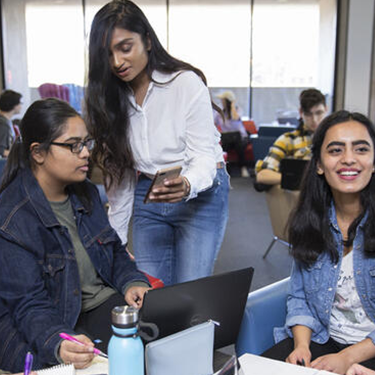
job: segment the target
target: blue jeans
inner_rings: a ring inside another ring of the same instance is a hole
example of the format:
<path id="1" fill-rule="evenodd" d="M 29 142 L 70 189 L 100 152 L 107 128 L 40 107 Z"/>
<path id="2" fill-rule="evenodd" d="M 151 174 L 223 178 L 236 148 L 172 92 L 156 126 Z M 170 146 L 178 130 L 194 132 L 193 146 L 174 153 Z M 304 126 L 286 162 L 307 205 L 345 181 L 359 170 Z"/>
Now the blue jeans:
<path id="1" fill-rule="evenodd" d="M 136 186 L 133 219 L 133 245 L 137 265 L 139 269 L 162 280 L 167 285 L 183 282 L 211 275 L 214 268 L 214 264 L 220 249 L 224 235 L 228 216 L 229 177 L 225 168 L 219 168 L 211 188 L 198 194 L 197 198 L 177 203 L 152 203 L 144 204 L 143 199 L 151 183 L 150 179 L 141 175 Z"/>

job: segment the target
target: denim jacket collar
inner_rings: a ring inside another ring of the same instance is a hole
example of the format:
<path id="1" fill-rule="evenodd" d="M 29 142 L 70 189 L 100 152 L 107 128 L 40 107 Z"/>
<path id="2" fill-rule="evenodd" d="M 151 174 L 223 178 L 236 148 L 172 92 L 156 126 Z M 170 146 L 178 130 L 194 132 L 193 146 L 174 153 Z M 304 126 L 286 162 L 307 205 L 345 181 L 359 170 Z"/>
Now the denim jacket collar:
<path id="1" fill-rule="evenodd" d="M 19 172 L 24 190 L 29 201 L 30 201 L 39 217 L 43 223 L 47 227 L 51 227 L 60 226 L 60 224 L 53 212 L 49 203 L 44 193 L 35 177 L 32 172 L 30 168 L 26 168 Z M 72 189 L 68 188 L 72 206 L 74 212 L 81 211 L 86 211 L 83 205 L 76 195 L 72 193 Z"/>
<path id="2" fill-rule="evenodd" d="M 329 222 L 332 227 L 338 232 L 340 232 L 340 229 L 337 222 L 337 218 L 336 211 L 333 199 L 332 199 L 330 207 L 328 212 Z M 363 227 L 367 220 L 368 216 L 368 210 L 366 210 L 364 217 L 363 217 L 358 226 L 358 228 L 363 228 Z"/>

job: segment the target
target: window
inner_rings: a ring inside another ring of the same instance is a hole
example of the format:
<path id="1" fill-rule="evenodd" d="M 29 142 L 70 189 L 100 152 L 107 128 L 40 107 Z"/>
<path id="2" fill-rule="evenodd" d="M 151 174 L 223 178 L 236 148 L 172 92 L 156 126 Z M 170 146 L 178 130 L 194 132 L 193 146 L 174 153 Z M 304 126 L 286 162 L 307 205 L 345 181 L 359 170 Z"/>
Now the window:
<path id="1" fill-rule="evenodd" d="M 190 63 L 205 72 L 214 100 L 217 93 L 225 89 L 234 90 L 242 114 L 252 116 L 256 123 L 273 122 L 280 111 L 297 110 L 299 92 L 304 88 L 313 86 L 320 89 L 331 99 L 334 73 L 336 13 L 336 0 L 160 0 L 135 0 L 147 16 L 163 45 L 174 56 Z M 5 83 L 7 87 L 23 93 L 26 106 L 39 97 L 37 87 L 43 83 L 70 83 L 84 85 L 86 77 L 88 37 L 94 15 L 107 0 L 12 0 L 2 0 Z"/>

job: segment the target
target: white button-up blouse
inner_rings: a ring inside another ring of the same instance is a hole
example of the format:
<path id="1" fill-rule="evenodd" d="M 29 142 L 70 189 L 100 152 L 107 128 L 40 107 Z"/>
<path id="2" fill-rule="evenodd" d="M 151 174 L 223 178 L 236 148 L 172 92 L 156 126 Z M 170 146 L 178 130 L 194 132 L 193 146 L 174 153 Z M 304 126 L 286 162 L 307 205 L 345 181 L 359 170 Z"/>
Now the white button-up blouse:
<path id="1" fill-rule="evenodd" d="M 135 169 L 127 171 L 123 180 L 117 185 L 113 185 L 107 193 L 110 206 L 109 213 L 110 224 L 116 229 L 124 244 L 127 242 L 128 225 L 132 212 L 137 171 L 153 176 L 157 170 L 178 165 L 183 166 L 182 175 L 189 180 L 191 187 L 189 199 L 196 197 L 198 193 L 210 188 L 216 175 L 216 164 L 223 161 L 223 153 L 220 144 L 220 135 L 214 124 L 212 107 L 209 92 L 200 77 L 191 71 L 168 74 L 155 71 L 152 76 L 152 81 L 149 86 L 142 107 L 136 104 L 134 96 L 129 97 L 134 108 L 130 110 L 130 143 L 135 162 Z"/>

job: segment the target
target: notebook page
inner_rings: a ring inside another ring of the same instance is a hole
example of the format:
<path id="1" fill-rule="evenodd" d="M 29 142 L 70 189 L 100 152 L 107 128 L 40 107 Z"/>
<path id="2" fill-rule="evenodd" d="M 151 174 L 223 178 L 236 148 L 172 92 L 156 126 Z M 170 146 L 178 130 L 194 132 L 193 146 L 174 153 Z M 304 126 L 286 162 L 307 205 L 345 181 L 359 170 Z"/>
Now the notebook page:
<path id="1" fill-rule="evenodd" d="M 76 374 L 75 369 L 73 364 L 68 365 L 64 364 L 63 364 L 52 367 L 36 371 L 38 375 L 74 375 Z"/>

